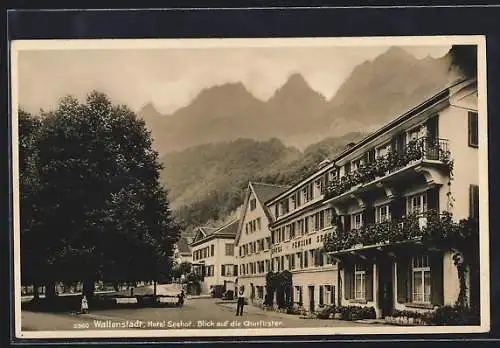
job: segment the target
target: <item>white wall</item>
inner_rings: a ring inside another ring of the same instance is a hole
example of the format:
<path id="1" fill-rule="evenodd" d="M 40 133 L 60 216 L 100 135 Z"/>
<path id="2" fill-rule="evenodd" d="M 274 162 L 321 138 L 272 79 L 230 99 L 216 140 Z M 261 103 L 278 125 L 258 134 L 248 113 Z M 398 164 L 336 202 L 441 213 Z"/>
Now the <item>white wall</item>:
<path id="1" fill-rule="evenodd" d="M 249 200 L 256 199 L 256 208 L 252 211 L 250 208 L 250 203 L 248 202 L 246 210 L 242 216 L 243 221 L 241 233 L 237 245 L 235 245 L 235 262 L 238 266 L 238 286 L 244 285 L 246 290 L 250 288 L 250 283 L 257 285 L 265 285 L 265 273 L 261 275 L 242 275 L 240 271 L 241 269 L 240 265 L 252 262 L 256 262 L 268 260 L 270 259 L 270 250 L 264 250 L 241 257 L 239 255 L 239 247 L 252 242 L 271 236 L 268 226 L 268 219 L 263 208 L 252 191 L 249 196 Z M 249 232 L 247 235 L 245 227 L 247 223 L 256 219 L 260 217 L 261 223 L 261 228 L 254 232 Z"/>
<path id="2" fill-rule="evenodd" d="M 439 138 L 448 139 L 451 156 L 454 162 L 453 179 L 450 186 L 450 190 L 454 200 L 451 210 L 455 219 L 458 220 L 469 217 L 469 184 L 477 185 L 479 181 L 478 178 L 478 168 L 479 162 L 478 153 L 478 149 L 468 146 L 468 110 L 455 106 L 450 106 L 439 113 Z M 445 187 L 441 192 L 440 201 L 444 203 L 448 200 L 446 194 L 448 190 Z M 447 206 L 442 203 L 444 209 Z"/>

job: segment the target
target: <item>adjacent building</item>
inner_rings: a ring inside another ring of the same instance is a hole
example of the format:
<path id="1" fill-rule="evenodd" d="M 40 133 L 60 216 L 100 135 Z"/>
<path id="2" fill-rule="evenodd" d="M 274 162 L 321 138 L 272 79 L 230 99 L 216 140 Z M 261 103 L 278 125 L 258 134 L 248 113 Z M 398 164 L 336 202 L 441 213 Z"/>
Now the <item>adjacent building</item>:
<path id="1" fill-rule="evenodd" d="M 192 262 L 194 272 L 202 276 L 201 292 L 204 294 L 209 294 L 212 288 L 217 285 L 222 286 L 227 290 L 234 290 L 234 285 L 237 274 L 237 268 L 235 264 L 234 249 L 234 242 L 240 220 L 236 219 L 219 228 L 203 227 L 197 228 L 191 245 L 192 251 Z"/>
<path id="2" fill-rule="evenodd" d="M 174 254 L 173 252 L 174 259 L 174 263 L 179 264 L 186 262 L 191 263 L 192 263 L 192 255 L 191 248 L 189 244 L 188 239 L 185 237 L 181 237 L 174 247 Z"/>
<path id="3" fill-rule="evenodd" d="M 435 245 L 421 244 L 421 236 L 411 231 L 421 229 L 427 224 L 430 211 L 451 213 L 455 221 L 471 217 L 476 219 L 479 213 L 478 180 L 478 127 L 477 86 L 475 80 L 467 80 L 453 85 L 407 112 L 342 153 L 320 173 L 332 173 L 323 177 L 329 186 L 326 195 L 317 206 L 332 208 L 333 222 L 338 228 L 335 235 L 337 246 L 330 256 L 339 262 L 339 278 L 329 277 L 340 289 L 339 298 L 342 305 L 374 306 L 378 317 L 388 316 L 394 309 L 401 310 L 427 311 L 441 305 L 453 305 L 458 297 L 460 286 L 454 258 L 457 253 Z M 269 206 L 278 216 L 277 221 L 294 220 L 288 216 L 295 216 L 290 200 L 294 193 L 290 191 L 272 201 Z M 466 281 L 469 301 L 479 301 L 478 272 L 467 270 Z M 274 224 L 286 240 L 295 241 L 294 237 L 281 230 L 284 223 Z M 417 227 L 410 228 L 408 216 L 414 216 L 413 222 Z M 406 237 L 396 242 L 398 235 Z"/>
<path id="4" fill-rule="evenodd" d="M 240 217 L 235 243 L 236 247 L 235 258 L 238 270 L 238 286 L 244 286 L 246 292 L 249 296 L 253 295 L 255 299 L 264 299 L 266 283 L 266 275 L 271 269 L 271 249 L 272 247 L 270 231 L 268 227 L 272 220 L 272 215 L 264 203 L 273 197 L 287 190 L 288 186 L 282 186 L 263 183 L 251 182 L 247 186 L 247 191 Z"/>
<path id="5" fill-rule="evenodd" d="M 325 186 L 337 175 L 330 161 L 324 161 L 315 173 L 292 186 L 266 202 L 266 207 L 273 217 L 270 225 L 272 248 L 270 252 L 271 268 L 274 272 L 280 272 L 286 270 L 292 272 L 293 302 L 308 311 L 313 312 L 324 306 L 338 303 L 338 266 L 323 250 L 324 241 L 332 234 L 334 228 L 332 224 L 332 206 L 324 201 Z"/>

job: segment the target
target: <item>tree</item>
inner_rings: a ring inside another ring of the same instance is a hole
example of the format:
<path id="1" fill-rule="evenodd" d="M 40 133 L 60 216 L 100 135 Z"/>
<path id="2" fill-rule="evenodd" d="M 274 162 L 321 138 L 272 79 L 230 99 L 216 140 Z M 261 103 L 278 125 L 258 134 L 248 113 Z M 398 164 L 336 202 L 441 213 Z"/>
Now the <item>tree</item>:
<path id="1" fill-rule="evenodd" d="M 92 91 L 83 105 L 71 97 L 63 98 L 55 111 L 48 114 L 43 120 L 37 141 L 40 189 L 37 195 L 40 206 L 40 231 L 38 238 L 46 249 L 48 272 L 44 272 L 48 288 L 52 288 L 52 283 L 59 280 L 70 281 L 83 280 L 85 295 L 92 296 L 94 282 L 100 279 L 114 282 L 148 280 L 154 280 L 170 274 L 173 245 L 179 238 L 180 231 L 171 214 L 166 191 L 159 183 L 159 173 L 162 168 L 158 160 L 158 154 L 151 149 L 152 141 L 143 121 L 136 118 L 135 114 L 126 107 L 113 105 L 106 95 Z"/>
<path id="2" fill-rule="evenodd" d="M 40 119 L 27 112 L 22 109 L 18 109 L 18 123 L 19 165 L 20 216 L 21 254 L 21 281 L 23 285 L 34 284 L 34 296 L 38 299 L 38 286 L 41 282 L 43 274 L 43 268 L 46 258 L 43 249 L 39 247 L 36 235 L 37 220 L 36 199 L 39 187 L 36 142 L 41 125 Z"/>
<path id="3" fill-rule="evenodd" d="M 192 268 L 191 262 L 185 261 L 178 264 L 173 267 L 172 274 L 174 278 L 179 278 L 183 275 L 186 275 L 190 273 Z"/>
<path id="4" fill-rule="evenodd" d="M 477 45 L 453 45 L 449 52 L 450 58 L 451 68 L 455 67 L 467 78 L 472 78 L 477 76 Z"/>

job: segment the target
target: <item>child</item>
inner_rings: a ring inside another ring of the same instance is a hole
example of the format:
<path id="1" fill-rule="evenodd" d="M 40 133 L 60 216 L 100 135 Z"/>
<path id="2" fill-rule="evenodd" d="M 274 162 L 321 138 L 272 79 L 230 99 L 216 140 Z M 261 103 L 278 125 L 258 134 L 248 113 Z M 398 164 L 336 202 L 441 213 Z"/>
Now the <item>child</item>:
<path id="1" fill-rule="evenodd" d="M 86 297 L 85 294 L 82 298 L 81 305 L 81 313 L 83 314 L 88 313 L 88 302 Z"/>

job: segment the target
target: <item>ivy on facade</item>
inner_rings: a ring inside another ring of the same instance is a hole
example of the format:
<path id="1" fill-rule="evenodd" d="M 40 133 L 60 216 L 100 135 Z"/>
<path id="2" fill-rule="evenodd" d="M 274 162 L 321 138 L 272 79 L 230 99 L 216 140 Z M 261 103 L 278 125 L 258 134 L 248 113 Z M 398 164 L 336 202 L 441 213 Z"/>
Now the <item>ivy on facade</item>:
<path id="1" fill-rule="evenodd" d="M 350 190 L 352 187 L 370 182 L 406 166 L 412 162 L 423 159 L 437 160 L 445 164 L 450 172 L 453 170 L 453 162 L 444 140 L 424 138 L 411 140 L 402 151 L 397 151 L 391 150 L 385 155 L 377 157 L 374 161 L 363 164 L 356 170 L 330 182 L 325 191 L 325 198 L 331 198 L 340 195 Z"/>

